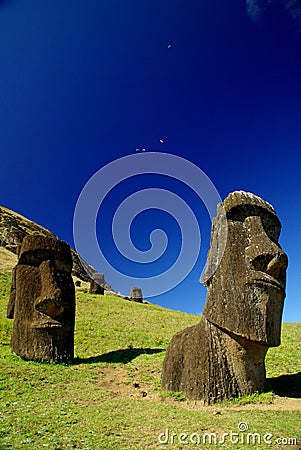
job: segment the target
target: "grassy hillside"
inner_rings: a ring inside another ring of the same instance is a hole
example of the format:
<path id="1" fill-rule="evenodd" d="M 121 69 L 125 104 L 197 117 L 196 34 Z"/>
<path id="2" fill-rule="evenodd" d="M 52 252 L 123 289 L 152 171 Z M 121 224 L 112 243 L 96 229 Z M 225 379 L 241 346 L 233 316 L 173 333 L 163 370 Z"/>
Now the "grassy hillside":
<path id="1" fill-rule="evenodd" d="M 71 365 L 61 365 L 26 362 L 11 354 L 9 346 L 12 322 L 5 318 L 6 305 L 10 286 L 10 274 L 6 271 L 0 275 L 0 449 L 117 449 L 190 448 L 207 449 L 258 449 L 275 448 L 272 444 L 279 438 L 284 438 L 278 448 L 300 449 L 301 445 L 300 425 L 301 421 L 301 385 L 300 336 L 301 324 L 283 324 L 283 346 L 268 351 L 267 364 L 267 374 L 271 379 L 269 392 L 213 406 L 207 407 L 199 402 L 188 401 L 179 393 L 163 393 L 160 388 L 160 373 L 166 347 L 174 333 L 197 322 L 199 317 L 165 309 L 155 305 L 134 303 L 115 297 L 103 297 L 85 293 L 85 285 L 77 289 L 77 311 L 75 341 L 75 363 Z M 224 445 L 220 441 L 223 433 L 232 433 L 239 435 L 226 436 Z M 297 445 L 284 445 L 295 443 L 288 438 L 298 439 Z M 247 425 L 248 431 L 238 431 Z M 271 390 L 276 390 L 281 395 L 275 395 Z M 161 432 L 161 442 L 157 439 Z M 247 438 L 252 441 L 247 445 Z"/>

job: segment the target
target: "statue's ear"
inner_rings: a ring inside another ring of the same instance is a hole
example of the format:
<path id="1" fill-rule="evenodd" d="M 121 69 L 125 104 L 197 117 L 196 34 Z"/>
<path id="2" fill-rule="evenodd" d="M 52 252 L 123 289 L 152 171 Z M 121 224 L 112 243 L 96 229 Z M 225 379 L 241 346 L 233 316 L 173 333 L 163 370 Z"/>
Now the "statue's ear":
<path id="1" fill-rule="evenodd" d="M 16 269 L 14 268 L 12 272 L 12 282 L 11 286 L 10 295 L 9 301 L 7 307 L 7 318 L 12 319 L 14 318 L 15 303 L 16 297 Z"/>

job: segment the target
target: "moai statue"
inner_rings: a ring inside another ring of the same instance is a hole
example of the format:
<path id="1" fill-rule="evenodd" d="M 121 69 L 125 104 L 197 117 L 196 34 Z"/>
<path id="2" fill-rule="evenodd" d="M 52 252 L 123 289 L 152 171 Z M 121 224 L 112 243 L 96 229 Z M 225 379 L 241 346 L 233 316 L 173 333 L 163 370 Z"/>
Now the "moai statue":
<path id="1" fill-rule="evenodd" d="M 208 289 L 206 302 L 200 323 L 174 335 L 168 348 L 163 366 L 162 379 L 162 387 L 167 390 L 182 391 L 189 399 L 202 399 L 206 405 L 227 398 L 237 397 L 264 390 L 266 382 L 265 357 L 268 348 L 280 345 L 281 322 L 285 293 L 287 257 L 278 243 L 281 225 L 272 206 L 254 194 L 237 191 L 228 195 L 224 202 L 218 206 L 217 215 L 212 224 L 211 239 L 206 268 L 203 278 Z M 217 261 L 218 248 L 223 239 L 227 240 L 221 261 Z M 226 222 L 222 219 L 226 214 Z"/>
<path id="2" fill-rule="evenodd" d="M 137 302 L 142 303 L 143 301 L 142 291 L 141 288 L 137 287 L 132 287 L 130 293 L 130 300 Z"/>
<path id="3" fill-rule="evenodd" d="M 70 362 L 74 356 L 75 292 L 74 286 L 71 274 L 72 266 L 72 258 L 70 248 L 66 243 L 55 238 L 43 236 L 39 234 L 25 236 L 20 249 L 18 262 L 13 271 L 11 292 L 7 310 L 7 317 L 14 320 L 11 342 L 12 351 L 26 360 L 41 361 Z"/>
<path id="4" fill-rule="evenodd" d="M 104 274 L 98 273 L 94 273 L 92 276 L 92 278 L 90 284 L 90 288 L 89 293 L 92 294 L 104 295 L 104 284 L 105 286 Z"/>

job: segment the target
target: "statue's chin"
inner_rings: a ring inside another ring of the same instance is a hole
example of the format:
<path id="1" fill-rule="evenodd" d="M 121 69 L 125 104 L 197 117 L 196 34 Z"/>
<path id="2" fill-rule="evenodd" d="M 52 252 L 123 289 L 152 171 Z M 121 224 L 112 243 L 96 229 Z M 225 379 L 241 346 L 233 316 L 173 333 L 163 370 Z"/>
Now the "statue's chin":
<path id="1" fill-rule="evenodd" d="M 270 346 L 274 347 L 280 345 L 281 323 L 285 293 L 283 288 L 273 280 L 269 281 L 267 277 L 261 279 L 238 279 L 236 286 L 227 285 L 223 288 L 221 283 L 212 285 L 208 291 L 206 304 L 202 315 L 210 322 L 221 329 L 246 345 L 247 341 L 255 343 L 264 347 Z"/>
<path id="2" fill-rule="evenodd" d="M 268 283 L 260 281 L 256 281 L 253 283 L 247 285 L 247 295 L 252 295 L 254 301 L 251 312 L 251 317 L 254 316 L 253 326 L 250 326 L 250 331 L 249 340 L 260 343 L 272 347 L 280 345 L 281 327 L 281 323 L 285 293 L 282 288 L 272 283 Z"/>

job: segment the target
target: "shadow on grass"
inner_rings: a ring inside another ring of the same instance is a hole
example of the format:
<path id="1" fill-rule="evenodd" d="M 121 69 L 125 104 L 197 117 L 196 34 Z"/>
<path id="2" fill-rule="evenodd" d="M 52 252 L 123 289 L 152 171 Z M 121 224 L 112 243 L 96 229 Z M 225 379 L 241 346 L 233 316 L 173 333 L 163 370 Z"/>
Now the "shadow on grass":
<path id="1" fill-rule="evenodd" d="M 121 349 L 114 351 L 109 352 L 98 356 L 94 356 L 86 358 L 75 358 L 73 364 L 82 364 L 103 363 L 121 363 L 125 364 L 131 361 L 142 354 L 152 354 L 159 353 L 165 350 L 161 348 L 128 348 L 126 349 Z"/>
<path id="2" fill-rule="evenodd" d="M 272 378 L 267 379 L 269 385 L 274 393 L 282 397 L 297 398 L 301 398 L 301 372 L 298 373 L 285 375 L 283 375 L 278 377 Z"/>

